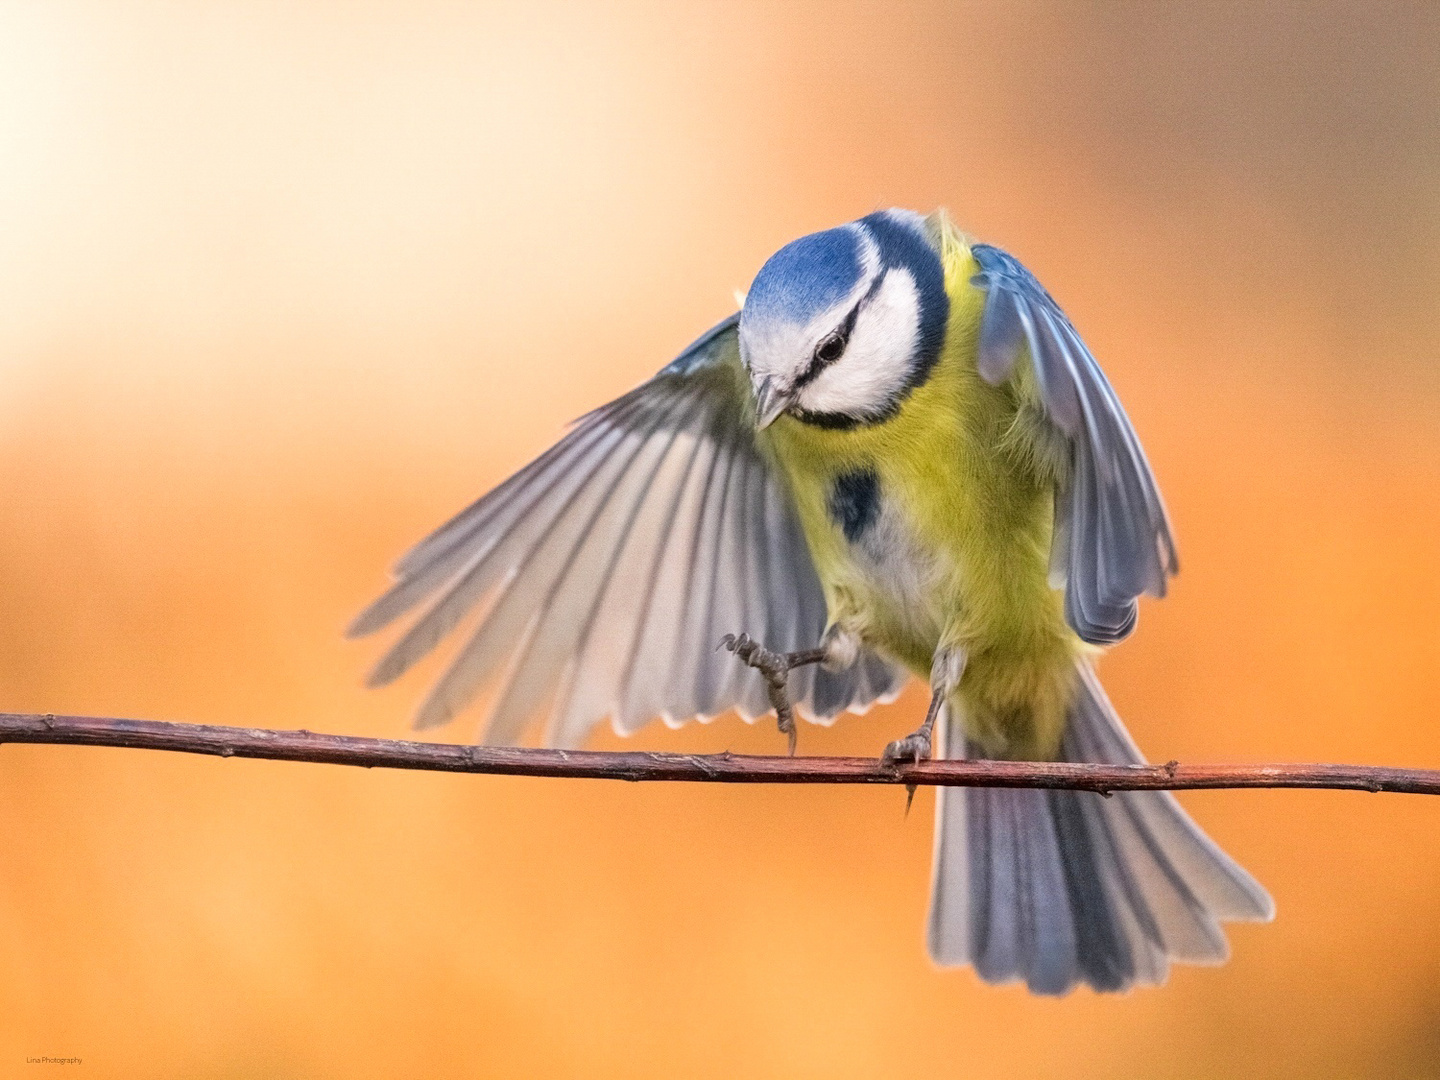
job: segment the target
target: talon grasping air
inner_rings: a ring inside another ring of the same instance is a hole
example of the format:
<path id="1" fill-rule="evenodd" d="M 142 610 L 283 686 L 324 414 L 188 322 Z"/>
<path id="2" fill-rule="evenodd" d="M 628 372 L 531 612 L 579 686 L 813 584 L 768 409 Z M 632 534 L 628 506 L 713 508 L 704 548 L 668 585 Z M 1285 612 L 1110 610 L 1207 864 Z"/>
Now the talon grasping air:
<path id="1" fill-rule="evenodd" d="M 769 700 L 776 713 L 778 730 L 787 736 L 789 753 L 792 757 L 796 751 L 797 733 L 793 712 L 787 689 L 789 672 L 797 667 L 824 662 L 829 653 L 825 647 L 786 653 L 773 652 L 745 633 L 738 635 L 726 634 L 719 645 L 736 655 L 740 660 L 761 673 L 766 681 Z"/>

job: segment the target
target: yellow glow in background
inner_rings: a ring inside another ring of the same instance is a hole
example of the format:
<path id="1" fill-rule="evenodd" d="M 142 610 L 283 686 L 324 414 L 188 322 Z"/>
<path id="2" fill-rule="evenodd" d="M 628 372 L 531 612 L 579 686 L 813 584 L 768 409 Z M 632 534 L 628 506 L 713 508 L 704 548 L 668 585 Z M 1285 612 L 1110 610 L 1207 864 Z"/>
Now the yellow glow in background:
<path id="1" fill-rule="evenodd" d="M 1168 601 L 1144 606 L 1141 631 L 1104 664 L 1105 683 L 1154 760 L 1319 760 L 1436 764 L 1440 734 L 1440 15 L 1428 5 L 819 4 L 639 5 L 12 3 L 0 19 L 0 707 L 400 735 L 436 664 L 378 694 L 359 685 L 379 646 L 339 636 L 404 547 L 552 441 L 568 420 L 637 383 L 730 309 L 730 294 L 784 241 L 888 205 L 949 208 L 961 226 L 1020 255 L 1060 299 L 1110 373 L 1143 437 L 1174 515 L 1184 568 Z M 393 774 L 104 750 L 0 748 L 0 1075 L 37 1076 L 26 1056 L 80 1056 L 84 1077 L 712 1076 L 1417 1077 L 1440 1073 L 1440 799 L 1328 793 L 1199 793 L 1186 806 L 1274 892 L 1278 922 L 1235 928 L 1227 967 L 1177 969 L 1164 990 L 1046 1001 L 929 966 L 921 938 L 931 850 L 928 793 L 907 821 L 900 791 L 694 787 Z M 916 723 L 923 692 L 800 738 L 803 753 L 872 753 Z M 724 718 L 703 729 L 648 728 L 631 747 L 777 752 L 774 728 Z M 475 718 L 437 735 L 470 739 Z"/>

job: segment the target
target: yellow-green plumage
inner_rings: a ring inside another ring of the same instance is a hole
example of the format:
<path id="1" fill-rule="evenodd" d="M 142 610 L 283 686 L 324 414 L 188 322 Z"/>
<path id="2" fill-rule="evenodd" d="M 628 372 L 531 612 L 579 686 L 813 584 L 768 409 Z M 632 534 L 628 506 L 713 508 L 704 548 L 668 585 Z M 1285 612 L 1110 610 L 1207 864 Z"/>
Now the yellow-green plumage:
<path id="1" fill-rule="evenodd" d="M 942 221 L 942 254 L 950 311 L 942 353 L 928 379 L 912 391 L 895 415 L 882 423 L 845 429 L 818 427 L 786 415 L 767 429 L 770 452 L 787 476 L 811 554 L 827 597 L 830 618 L 927 678 L 937 649 L 958 647 L 966 657 L 966 669 L 952 702 L 968 736 L 990 756 L 1045 760 L 1056 756 L 1075 682 L 1075 657 L 1089 650 L 1065 621 L 1061 595 L 1048 581 L 1055 482 L 1066 461 L 1041 422 L 1032 376 L 1019 376 L 996 388 L 982 379 L 975 363 L 984 293 L 970 283 L 978 269 L 964 238 Z M 875 472 L 886 513 L 923 573 L 915 589 L 897 591 L 856 549 L 830 511 L 827 500 L 839 476 L 866 468 Z"/>

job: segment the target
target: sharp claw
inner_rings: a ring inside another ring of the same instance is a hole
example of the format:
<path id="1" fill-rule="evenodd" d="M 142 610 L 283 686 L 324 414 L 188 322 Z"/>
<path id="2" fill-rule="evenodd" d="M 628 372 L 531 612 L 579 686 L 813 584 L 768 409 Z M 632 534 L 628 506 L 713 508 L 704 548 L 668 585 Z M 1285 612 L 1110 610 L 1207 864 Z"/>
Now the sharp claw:
<path id="1" fill-rule="evenodd" d="M 789 654 L 772 652 L 745 633 L 724 635 L 717 649 L 728 649 L 742 662 L 759 672 L 764 679 L 771 704 L 776 713 L 778 730 L 787 735 L 789 756 L 796 754 L 797 732 L 792 709 L 786 690 L 789 672 L 794 663 Z"/>
<path id="2" fill-rule="evenodd" d="M 776 709 L 778 730 L 787 736 L 788 753 L 791 757 L 795 756 L 798 732 L 794 717 L 793 710 L 783 689 L 772 689 L 770 696 L 772 705 Z"/>
<path id="3" fill-rule="evenodd" d="M 907 763 L 917 764 L 929 758 L 931 751 L 930 741 L 916 734 L 912 734 L 887 745 L 882 755 L 882 761 L 895 765 Z"/>
<path id="4" fill-rule="evenodd" d="M 733 653 L 739 649 L 743 641 L 744 635 L 741 635 L 738 639 L 736 635 L 727 633 L 722 638 L 717 646 L 717 652 L 723 649 L 727 649 Z"/>
<path id="5" fill-rule="evenodd" d="M 904 764 L 919 764 L 931 756 L 931 741 L 922 730 L 889 743 L 882 754 L 882 762 L 897 767 Z M 907 797 L 904 816 L 908 819 L 917 788 L 917 784 L 905 784 Z"/>

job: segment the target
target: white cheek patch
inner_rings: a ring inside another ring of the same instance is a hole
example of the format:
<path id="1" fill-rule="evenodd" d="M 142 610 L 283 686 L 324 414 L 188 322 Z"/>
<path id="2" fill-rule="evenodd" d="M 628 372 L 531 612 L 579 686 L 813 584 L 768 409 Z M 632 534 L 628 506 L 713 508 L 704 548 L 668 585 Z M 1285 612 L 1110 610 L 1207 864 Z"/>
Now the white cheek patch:
<path id="1" fill-rule="evenodd" d="M 914 278 L 906 268 L 890 269 L 875 293 L 860 312 L 842 358 L 826 368 L 802 391 L 797 403 L 806 411 L 865 416 L 881 416 L 903 392 L 910 378 L 919 335 L 920 300 Z"/>

